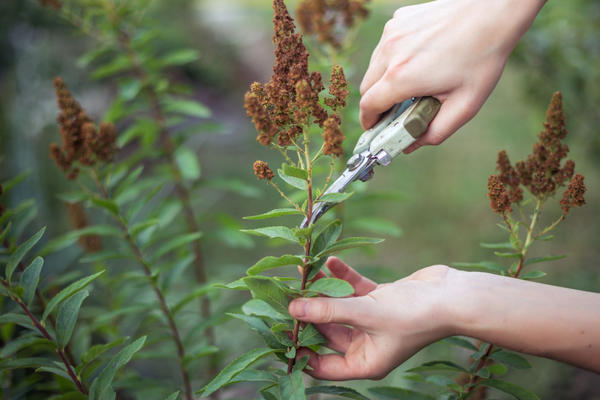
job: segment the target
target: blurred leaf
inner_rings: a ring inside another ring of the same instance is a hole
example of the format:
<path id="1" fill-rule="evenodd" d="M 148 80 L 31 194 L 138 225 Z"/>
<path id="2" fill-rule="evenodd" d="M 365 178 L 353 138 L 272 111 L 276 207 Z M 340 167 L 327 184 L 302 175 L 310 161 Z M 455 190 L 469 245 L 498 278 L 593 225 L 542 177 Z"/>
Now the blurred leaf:
<path id="1" fill-rule="evenodd" d="M 81 279 L 73 283 L 62 290 L 50 300 L 46 307 L 42 316 L 41 322 L 43 323 L 48 316 L 54 309 L 55 307 L 70 296 L 84 288 L 94 280 L 96 279 L 105 272 L 103 269 L 102 271 L 87 277 Z"/>
<path id="2" fill-rule="evenodd" d="M 159 66 L 163 67 L 184 65 L 197 60 L 200 58 L 200 54 L 197 50 L 193 49 L 182 49 L 173 51 L 161 57 L 158 62 Z"/>
<path id="3" fill-rule="evenodd" d="M 347 226 L 355 229 L 363 231 L 367 231 L 371 233 L 387 235 L 394 237 L 398 237 L 402 235 L 402 229 L 399 228 L 397 224 L 389 220 L 373 217 L 366 217 L 364 218 L 353 218 L 348 221 Z"/>
<path id="4" fill-rule="evenodd" d="M 90 198 L 90 195 L 84 192 L 67 192 L 63 193 L 60 193 L 55 196 L 66 203 L 71 204 L 82 202 Z"/>
<path id="5" fill-rule="evenodd" d="M 318 254 L 318 258 L 341 251 L 346 249 L 358 247 L 371 245 L 380 243 L 384 241 L 384 239 L 380 239 L 364 237 L 352 237 L 348 238 L 345 238 L 333 244 Z"/>
<path id="6" fill-rule="evenodd" d="M 503 250 L 501 249 L 510 250 L 516 250 L 510 242 L 502 242 L 500 243 L 480 243 L 480 246 L 484 248 L 494 249 L 498 249 Z"/>
<path id="7" fill-rule="evenodd" d="M 77 319 L 79 314 L 79 310 L 84 299 L 89 296 L 89 291 L 83 290 L 76 293 L 67 299 L 58 306 L 56 325 L 56 337 L 58 345 L 63 348 L 67 345 L 71 337 Z"/>
<path id="8" fill-rule="evenodd" d="M 290 176 L 284 173 L 284 171 L 280 169 L 277 170 L 277 171 L 280 178 L 285 182 L 291 186 L 303 191 L 306 190 L 306 182 L 305 180 Z"/>
<path id="9" fill-rule="evenodd" d="M 179 397 L 180 391 L 177 391 L 168 396 L 165 400 L 175 400 L 179 399 Z"/>
<path id="10" fill-rule="evenodd" d="M 1 184 L 3 191 L 2 196 L 6 195 L 13 187 L 17 185 L 29 176 L 32 172 L 31 170 L 26 170 L 15 177 L 7 181 L 2 182 Z"/>
<path id="11" fill-rule="evenodd" d="M 5 359 L 0 361 L 0 371 L 8 369 L 35 368 L 44 367 L 55 367 L 55 365 L 50 359 L 39 357 L 31 357 L 27 358 L 13 358 Z"/>
<path id="12" fill-rule="evenodd" d="M 432 361 L 424 363 L 420 366 L 410 369 L 406 372 L 425 372 L 432 371 L 445 370 L 463 372 L 468 372 L 464 368 L 459 365 L 449 361 Z"/>
<path id="13" fill-rule="evenodd" d="M 505 258 L 521 258 L 521 253 L 505 252 L 500 252 L 496 251 L 493 253 L 497 256 Z"/>
<path id="14" fill-rule="evenodd" d="M 431 400 L 435 399 L 432 396 L 411 390 L 397 387 L 374 387 L 367 390 L 380 398 L 387 399 L 396 400 L 400 399 L 405 400 Z"/>
<path id="15" fill-rule="evenodd" d="M 23 294 L 21 298 L 23 302 L 27 305 L 29 305 L 33 299 L 36 290 L 39 282 L 40 273 L 44 263 L 44 259 L 41 257 L 36 257 L 24 271 L 20 278 L 20 286 L 24 288 Z"/>
<path id="16" fill-rule="evenodd" d="M 89 363 L 93 361 L 99 357 L 106 352 L 117 346 L 121 345 L 127 338 L 120 338 L 105 344 L 101 344 L 95 345 L 88 349 L 81 357 L 81 363 L 84 365 Z M 80 364 L 78 367 L 78 373 L 82 369 Z"/>
<path id="17" fill-rule="evenodd" d="M 490 372 L 488 368 L 487 367 L 483 367 L 477 371 L 476 375 L 484 379 L 488 379 L 490 376 Z"/>
<path id="18" fill-rule="evenodd" d="M 205 345 L 198 348 L 194 348 L 193 350 L 188 350 L 186 355 L 183 360 L 184 365 L 188 365 L 194 361 L 212 354 L 216 354 L 219 352 L 219 348 L 215 346 L 209 345 Z"/>
<path id="19" fill-rule="evenodd" d="M 228 313 L 227 315 L 245 322 L 255 331 L 262 337 L 265 342 L 270 348 L 282 350 L 285 349 L 285 346 L 281 345 L 269 328 L 265 322 L 260 318 L 242 314 Z"/>
<path id="20" fill-rule="evenodd" d="M 451 263 L 450 265 L 455 268 L 470 270 L 474 269 L 477 270 L 482 270 L 494 273 L 500 273 L 506 270 L 503 266 L 493 262 L 485 261 L 481 261 L 476 263 Z"/>
<path id="21" fill-rule="evenodd" d="M 9 222 L 4 229 L 0 234 L 0 243 L 2 243 L 3 244 L 7 237 L 10 231 L 12 226 L 12 222 Z"/>
<path id="22" fill-rule="evenodd" d="M 82 229 L 71 231 L 49 241 L 42 249 L 39 254 L 43 256 L 60 251 L 61 250 L 74 244 L 79 238 L 90 235 L 109 236 L 121 236 L 121 230 L 109 225 L 94 225 Z"/>
<path id="23" fill-rule="evenodd" d="M 154 120 L 150 118 L 136 118 L 135 122 L 120 134 L 117 139 L 117 145 L 120 149 L 136 138 L 140 138 L 144 146 L 147 146 L 153 143 L 158 134 L 160 128 Z"/>
<path id="24" fill-rule="evenodd" d="M 170 98 L 164 101 L 164 108 L 166 112 L 171 113 L 177 113 L 194 117 L 199 118 L 207 118 L 211 116 L 211 111 L 204 105 L 198 101 L 192 100 Z"/>
<path id="25" fill-rule="evenodd" d="M 174 314 L 178 313 L 181 309 L 194 300 L 200 297 L 205 296 L 212 290 L 215 289 L 210 286 L 205 286 L 197 288 L 186 295 L 171 308 L 172 313 Z"/>
<path id="26" fill-rule="evenodd" d="M 527 259 L 526 259 L 523 265 L 523 266 L 527 266 L 532 264 L 546 262 L 558 260 L 568 257 L 565 255 L 558 255 L 556 256 L 535 257 Z"/>
<path id="27" fill-rule="evenodd" d="M 355 400 L 369 400 L 369 399 L 353 389 L 344 387 L 336 386 L 313 386 L 315 387 L 306 388 L 306 395 L 319 394 L 323 394 L 341 397 L 347 398 Z"/>
<path id="28" fill-rule="evenodd" d="M 54 344 L 50 341 L 42 337 L 38 336 L 40 334 L 21 334 L 22 336 L 18 337 L 11 341 L 7 343 L 5 343 L 0 352 L 0 358 L 7 358 L 15 354 L 22 349 L 41 344 L 45 344 L 55 348 Z"/>
<path id="29" fill-rule="evenodd" d="M 142 233 L 142 232 L 151 227 L 157 226 L 159 222 L 160 221 L 156 218 L 152 218 L 145 221 L 143 221 L 134 225 L 130 228 L 129 229 L 129 234 L 134 238 L 136 238 L 138 234 Z"/>
<path id="30" fill-rule="evenodd" d="M 248 275 L 256 275 L 264 271 L 275 268 L 284 266 L 293 265 L 303 265 L 303 258 L 297 256 L 287 255 L 282 256 L 278 257 L 269 256 L 265 257 L 260 260 L 246 271 Z"/>
<path id="31" fill-rule="evenodd" d="M 201 172 L 200 164 L 197 157 L 196 153 L 187 147 L 181 146 L 175 151 L 175 160 L 184 180 L 194 181 L 200 178 Z"/>
<path id="32" fill-rule="evenodd" d="M 118 216 L 119 212 L 119 208 L 117 204 L 113 201 L 109 199 L 107 199 L 96 197 L 91 197 L 91 202 L 95 205 L 106 210 L 110 213 L 116 216 Z"/>
<path id="33" fill-rule="evenodd" d="M 497 389 L 503 392 L 511 395 L 517 399 L 522 400 L 539 400 L 539 397 L 533 393 L 523 388 L 508 382 L 503 381 L 496 379 L 486 379 L 477 384 L 477 386 L 485 386 Z"/>
<path id="34" fill-rule="evenodd" d="M 354 192 L 350 192 L 348 193 L 328 193 L 323 195 L 319 198 L 318 198 L 317 202 L 331 203 L 335 203 L 335 204 L 343 202 L 349 198 L 354 194 Z"/>
<path id="35" fill-rule="evenodd" d="M 321 294 L 331 297 L 345 297 L 354 294 L 354 289 L 351 284 L 346 281 L 340 279 L 334 278 L 322 278 L 315 281 L 308 286 L 307 290 Z"/>
<path id="36" fill-rule="evenodd" d="M 136 98 L 140 92 L 143 86 L 141 81 L 137 79 L 128 79 L 121 82 L 119 86 L 120 86 L 119 95 L 124 100 L 128 101 L 132 100 Z"/>
<path id="37" fill-rule="evenodd" d="M 495 363 L 488 366 L 487 367 L 490 372 L 491 373 L 495 375 L 504 375 L 508 370 L 508 369 L 505 365 L 497 363 Z"/>
<path id="38" fill-rule="evenodd" d="M 282 170 L 285 175 L 303 180 L 303 181 L 307 181 L 308 179 L 308 173 L 306 170 L 299 168 L 294 167 L 290 165 L 283 163 L 282 166 Z"/>
<path id="39" fill-rule="evenodd" d="M 444 387 L 459 388 L 459 387 L 456 382 L 452 379 L 446 376 L 440 375 L 430 375 L 425 378 L 425 381 L 433 384 L 439 386 Z"/>
<path id="40" fill-rule="evenodd" d="M 126 346 L 109 361 L 100 374 L 91 384 L 89 396 L 90 400 L 103 400 L 106 396 L 112 392 L 112 382 L 118 370 L 127 363 L 128 363 L 135 353 L 141 349 L 146 340 L 146 336 L 144 336 Z"/>
<path id="41" fill-rule="evenodd" d="M 527 369 L 531 368 L 531 364 L 525 358 L 520 355 L 516 353 L 510 352 L 504 350 L 500 350 L 492 353 L 489 358 L 498 362 L 500 362 L 518 369 Z"/>
<path id="42" fill-rule="evenodd" d="M 286 320 L 290 320 L 291 318 L 289 315 L 281 313 L 277 311 L 270 305 L 266 302 L 262 300 L 258 299 L 251 299 L 245 303 L 242 307 L 242 311 L 247 315 L 253 315 L 261 317 L 266 317 L 271 319 Z"/>
<path id="43" fill-rule="evenodd" d="M 193 233 L 188 233 L 179 235 L 168 241 L 162 245 L 154 252 L 153 256 L 153 260 L 157 260 L 164 255 L 180 247 L 192 242 L 199 240 L 202 236 L 202 232 L 195 232 Z"/>
<path id="44" fill-rule="evenodd" d="M 291 400 L 304 400 L 306 399 L 304 383 L 302 377 L 302 371 L 294 371 L 289 375 L 284 375 L 279 378 L 279 385 L 280 395 L 282 399 Z"/>
<path id="45" fill-rule="evenodd" d="M 15 324 L 38 332 L 36 327 L 33 324 L 31 320 L 26 315 L 14 313 L 4 313 L 0 315 L 0 326 L 4 324 Z"/>
<path id="46" fill-rule="evenodd" d="M 95 69 L 92 75 L 92 79 L 102 79 L 114 75 L 118 73 L 123 72 L 131 68 L 131 63 L 129 59 L 126 55 L 119 55 L 109 62 Z"/>
<path id="47" fill-rule="evenodd" d="M 478 348 L 472 343 L 468 340 L 464 338 L 456 336 L 452 336 L 444 339 L 441 341 L 453 345 L 465 348 L 469 350 L 476 351 L 478 351 Z"/>
<path id="48" fill-rule="evenodd" d="M 276 350 L 265 348 L 257 348 L 237 358 L 229 364 L 212 380 L 197 393 L 204 397 L 209 396 L 217 390 L 226 385 L 241 372 L 257 361 L 269 354 L 271 354 Z"/>
<path id="49" fill-rule="evenodd" d="M 6 280 L 10 283 L 13 272 L 22 260 L 25 255 L 29 252 L 42 237 L 46 229 L 45 226 L 35 234 L 16 248 L 15 250 L 11 255 L 7 263 L 5 271 Z"/>
<path id="50" fill-rule="evenodd" d="M 263 300 L 275 308 L 279 313 L 288 314 L 288 305 L 290 301 L 289 297 L 279 284 L 275 283 L 275 281 L 266 277 L 256 276 L 254 277 L 247 277 L 242 279 L 252 293 L 253 298 Z"/>
<path id="51" fill-rule="evenodd" d="M 548 234 L 541 236 L 535 239 L 537 240 L 548 241 L 549 241 L 553 240 L 555 236 L 551 234 Z"/>
<path id="52" fill-rule="evenodd" d="M 258 220 L 272 218 L 281 216 L 292 215 L 302 214 L 300 211 L 294 208 L 282 208 L 278 209 L 275 209 L 265 213 L 257 215 L 243 217 L 243 219 L 252 220 Z"/>
<path id="53" fill-rule="evenodd" d="M 243 232 L 259 236 L 263 236 L 271 238 L 279 238 L 287 240 L 295 243 L 299 243 L 299 241 L 294 234 L 293 230 L 285 226 L 272 226 L 270 227 L 259 228 L 253 229 L 242 229 L 241 232 Z"/>
<path id="54" fill-rule="evenodd" d="M 298 347 L 306 347 L 314 345 L 320 345 L 325 344 L 328 342 L 317 329 L 311 324 L 307 324 L 300 332 L 298 338 Z"/>
<path id="55" fill-rule="evenodd" d="M 84 68 L 88 66 L 92 62 L 102 56 L 106 54 L 109 50 L 106 46 L 101 46 L 88 51 L 87 51 L 77 59 L 76 63 L 79 68 Z"/>
<path id="56" fill-rule="evenodd" d="M 241 290 L 249 290 L 249 289 L 243 280 L 245 278 L 241 278 L 233 282 L 226 284 L 216 283 L 212 285 L 213 287 L 218 288 L 224 289 Z"/>
<path id="57" fill-rule="evenodd" d="M 534 271 L 528 271 L 521 275 L 520 276 L 521 279 L 528 280 L 538 279 L 543 277 L 547 275 L 545 272 L 537 270 L 532 270 Z"/>

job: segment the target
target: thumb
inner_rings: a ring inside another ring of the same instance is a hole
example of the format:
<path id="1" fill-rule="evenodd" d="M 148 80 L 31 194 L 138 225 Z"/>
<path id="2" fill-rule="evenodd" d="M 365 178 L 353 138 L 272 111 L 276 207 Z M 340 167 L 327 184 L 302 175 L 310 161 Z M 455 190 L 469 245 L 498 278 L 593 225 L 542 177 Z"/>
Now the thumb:
<path id="1" fill-rule="evenodd" d="M 377 309 L 376 305 L 373 301 L 369 301 L 364 297 L 340 298 L 304 298 L 293 300 L 289 306 L 289 311 L 292 317 L 301 321 L 321 324 L 322 323 L 336 323 L 345 324 L 361 328 L 368 327 L 375 318 Z"/>

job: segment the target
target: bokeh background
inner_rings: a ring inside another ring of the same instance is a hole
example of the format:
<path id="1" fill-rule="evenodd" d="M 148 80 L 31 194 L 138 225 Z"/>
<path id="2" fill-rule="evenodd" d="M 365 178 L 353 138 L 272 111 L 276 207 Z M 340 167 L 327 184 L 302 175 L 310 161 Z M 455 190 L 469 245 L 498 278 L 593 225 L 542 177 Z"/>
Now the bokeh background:
<path id="1" fill-rule="evenodd" d="M 379 282 L 395 280 L 428 265 L 468 261 L 495 260 L 493 254 L 478 243 L 505 240 L 504 233 L 495 226 L 499 219 L 489 208 L 486 193 L 487 178 L 494 171 L 497 152 L 504 148 L 514 162 L 527 156 L 543 123 L 545 108 L 554 90 L 563 91 L 569 136 L 570 157 L 576 161 L 576 171 L 585 175 L 587 206 L 573 210 L 556 232 L 556 240 L 536 246 L 532 254 L 568 254 L 567 258 L 540 267 L 549 274 L 541 282 L 596 292 L 600 290 L 600 108 L 600 2 L 596 0 L 549 1 L 515 50 L 495 91 L 475 118 L 442 146 L 423 148 L 408 156 L 399 156 L 388 168 L 380 168 L 370 183 L 355 189 L 372 196 L 372 201 L 350 202 L 342 212 L 351 229 L 364 234 L 366 228 L 360 219 L 372 215 L 397 225 L 383 224 L 377 228 L 387 241 L 369 251 L 345 253 L 341 258 Z M 243 109 L 243 95 L 252 81 L 266 81 L 270 77 L 272 62 L 271 2 L 267 0 L 161 0 L 165 3 L 159 19 L 165 39 L 199 49 L 202 59 L 177 71 L 175 78 L 194 84 L 196 96 L 213 110 L 213 128 L 195 137 L 189 144 L 200 156 L 203 178 L 229 177 L 239 183 L 229 191 L 213 191 L 208 183 L 198 204 L 215 217 L 202 225 L 207 237 L 203 244 L 212 280 L 225 282 L 239 278 L 258 258 L 281 251 L 263 240 L 246 237 L 237 230 L 254 226 L 240 217 L 257 214 L 278 205 L 278 195 L 252 175 L 251 163 L 258 158 L 278 163 L 278 157 L 255 143 L 255 132 Z M 31 0 L 17 1 L 0 1 L 0 155 L 0 179 L 5 179 L 27 169 L 32 172 L 26 184 L 13 193 L 12 201 L 34 197 L 40 209 L 38 225 L 48 225 L 48 238 L 69 230 L 65 207 L 55 196 L 66 189 L 68 184 L 48 156 L 48 144 L 57 139 L 56 114 L 52 77 L 62 75 L 80 101 L 98 121 L 108 108 L 115 89 L 109 82 L 89 80 L 89 72 L 78 63 L 79 56 L 94 46 L 93 41 L 81 35 L 50 10 Z M 600 376 L 553 361 L 530 357 L 535 369 L 513 374 L 509 380 L 526 385 L 542 398 L 579 399 L 600 398 Z M 356 89 L 385 23 L 396 8 L 409 3 L 396 0 L 372 0 L 370 17 L 360 25 L 348 71 Z M 260 343 L 259 338 L 237 321 L 226 321 L 217 328 L 218 345 L 225 350 L 223 361 Z M 379 384 L 410 385 L 401 378 L 401 371 L 426 360 L 465 356 L 436 343 L 416 355 Z M 60 253 L 48 261 L 46 273 L 55 274 L 73 267 L 71 256 Z M 347 148 L 351 149 L 360 130 L 357 107 L 346 124 Z M 222 311 L 244 299 L 240 294 L 221 293 L 217 300 Z M 560 211 L 557 205 L 546 210 L 547 222 Z M 251 397 L 241 389 L 229 395 L 235 398 Z M 355 388 L 369 387 L 371 382 L 353 382 Z M 354 89 L 351 102 L 356 105 L 360 97 Z"/>

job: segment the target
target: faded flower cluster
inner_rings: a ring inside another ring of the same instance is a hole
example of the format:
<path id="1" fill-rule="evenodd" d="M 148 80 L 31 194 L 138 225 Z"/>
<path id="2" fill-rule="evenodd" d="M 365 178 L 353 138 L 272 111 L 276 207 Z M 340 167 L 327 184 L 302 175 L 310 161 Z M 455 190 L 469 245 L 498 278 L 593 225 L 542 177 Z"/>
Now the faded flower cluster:
<path id="1" fill-rule="evenodd" d="M 575 163 L 571 160 L 562 163 L 569 150 L 568 146 L 560 141 L 565 139 L 567 132 L 562 102 L 562 96 L 560 92 L 553 93 L 547 112 L 543 130 L 538 135 L 539 141 L 533 146 L 533 152 L 523 161 L 519 161 L 513 167 L 505 151 L 498 153 L 497 166 L 499 174 L 490 176 L 488 183 L 488 194 L 492 209 L 499 213 L 512 212 L 511 204 L 518 203 L 523 200 L 523 192 L 521 185 L 529 190 L 535 197 L 543 199 L 555 194 L 558 188 L 564 186 L 570 180 L 568 187 L 564 193 L 561 206 L 565 215 L 572 206 L 580 206 L 586 203 L 583 197 L 585 186 L 583 182 L 583 176 L 578 174 L 574 176 Z"/>
<path id="2" fill-rule="evenodd" d="M 325 141 L 326 155 L 342 155 L 341 144 L 344 138 L 339 128 L 341 120 L 337 115 L 328 113 L 320 103 L 320 94 L 325 90 L 321 74 L 317 72 L 308 72 L 308 53 L 303 43 L 301 34 L 295 32 L 295 24 L 282 0 L 274 0 L 274 25 L 275 63 L 270 81 L 264 84 L 254 82 L 245 96 L 245 107 L 258 132 L 257 141 L 265 146 L 275 143 L 283 147 L 292 145 L 310 124 L 315 123 L 324 129 L 323 137 Z M 334 112 L 345 105 L 345 99 L 348 94 L 347 83 L 342 68 L 334 65 L 329 90 L 330 96 L 324 101 Z"/>
<path id="3" fill-rule="evenodd" d="M 105 162 L 111 159 L 116 149 L 116 141 L 117 135 L 114 125 L 109 123 L 101 123 L 99 129 L 81 106 L 73 97 L 62 78 L 55 78 L 54 83 L 58 106 L 60 110 L 57 120 L 60 127 L 62 146 L 54 143 L 50 145 L 50 153 L 55 162 L 67 175 L 68 179 L 75 179 L 80 171 L 75 164 L 90 166 L 95 165 L 98 161 Z"/>
<path id="4" fill-rule="evenodd" d="M 296 10 L 298 21 L 303 31 L 307 35 L 314 35 L 319 42 L 329 44 L 337 48 L 340 47 L 339 32 L 351 28 L 355 25 L 357 19 L 363 19 L 367 17 L 369 13 L 366 7 L 366 3 L 370 0 L 301 0 Z"/>
<path id="5" fill-rule="evenodd" d="M 254 172 L 254 174 L 260 179 L 265 179 L 270 181 L 274 176 L 274 172 L 272 170 L 269 166 L 268 163 L 260 160 L 256 160 L 253 166 Z"/>

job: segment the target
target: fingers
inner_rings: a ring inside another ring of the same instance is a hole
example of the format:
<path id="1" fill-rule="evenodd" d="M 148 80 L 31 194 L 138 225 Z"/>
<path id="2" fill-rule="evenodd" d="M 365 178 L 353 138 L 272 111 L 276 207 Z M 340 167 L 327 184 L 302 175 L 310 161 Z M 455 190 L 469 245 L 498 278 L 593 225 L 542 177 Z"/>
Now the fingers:
<path id="1" fill-rule="evenodd" d="M 327 347 L 333 350 L 338 352 L 345 353 L 350 345 L 352 341 L 353 329 L 343 325 L 335 324 L 316 324 L 315 326 L 324 337 L 328 340 Z"/>
<path id="2" fill-rule="evenodd" d="M 327 267 L 335 277 L 346 281 L 352 285 L 355 291 L 355 296 L 364 296 L 376 288 L 377 284 L 369 279 L 362 276 L 352 268 L 336 257 L 329 257 L 326 263 Z"/>
<path id="3" fill-rule="evenodd" d="M 321 324 L 324 323 L 333 323 L 346 324 L 363 329 L 368 330 L 369 326 L 373 326 L 377 315 L 377 309 L 373 300 L 367 296 L 362 297 L 340 298 L 301 298 L 292 301 L 289 306 L 289 311 L 292 317 L 301 321 Z"/>
<path id="4" fill-rule="evenodd" d="M 356 379 L 379 379 L 385 377 L 385 372 L 381 365 L 371 369 L 363 353 L 360 357 L 348 357 L 336 354 L 332 354 L 320 355 L 311 350 L 306 348 L 298 349 L 296 358 L 299 359 L 307 355 L 309 356 L 308 364 L 313 370 L 305 370 L 306 373 L 317 379 L 336 381 Z"/>

